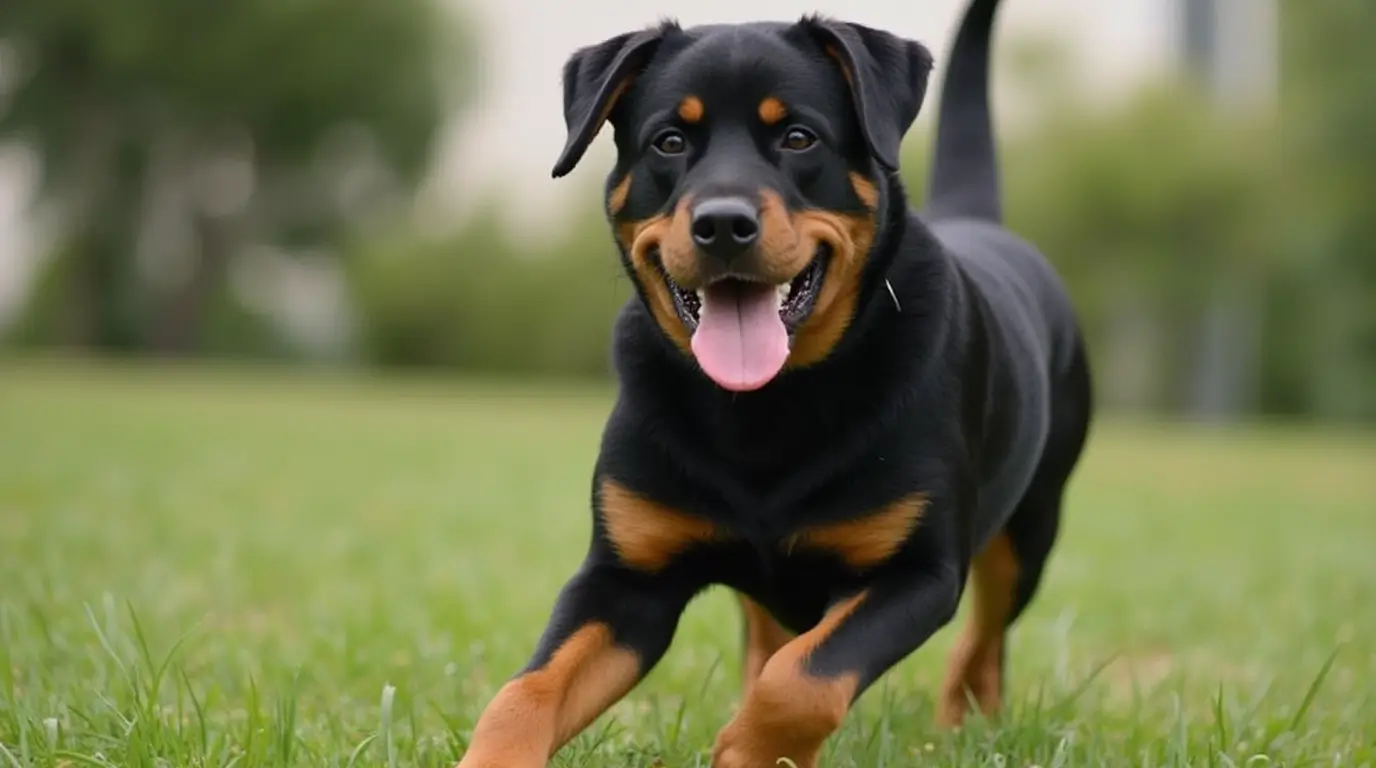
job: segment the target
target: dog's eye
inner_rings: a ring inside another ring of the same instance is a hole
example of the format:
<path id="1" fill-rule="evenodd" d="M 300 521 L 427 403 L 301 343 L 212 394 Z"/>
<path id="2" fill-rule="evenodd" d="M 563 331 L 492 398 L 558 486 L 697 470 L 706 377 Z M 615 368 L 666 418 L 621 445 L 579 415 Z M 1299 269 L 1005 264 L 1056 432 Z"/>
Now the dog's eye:
<path id="1" fill-rule="evenodd" d="M 676 155 L 682 153 L 686 147 L 686 141 L 682 133 L 675 129 L 666 129 L 655 137 L 652 144 L 657 151 L 665 155 Z"/>
<path id="2" fill-rule="evenodd" d="M 793 127 L 788 130 L 784 136 L 782 144 L 782 148 L 792 151 L 803 151 L 808 149 L 816 143 L 817 137 L 810 131 L 801 127 Z"/>

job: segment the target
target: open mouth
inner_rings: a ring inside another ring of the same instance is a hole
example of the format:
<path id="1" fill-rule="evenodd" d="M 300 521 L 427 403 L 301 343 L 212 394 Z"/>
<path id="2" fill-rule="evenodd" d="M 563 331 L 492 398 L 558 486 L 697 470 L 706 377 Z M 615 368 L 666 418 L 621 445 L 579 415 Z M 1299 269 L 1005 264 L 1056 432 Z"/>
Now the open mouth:
<path id="1" fill-rule="evenodd" d="M 830 253 L 827 246 L 822 245 L 808 266 L 789 282 L 773 286 L 778 315 L 791 336 L 806 320 L 815 306 Z M 661 273 L 673 297 L 676 310 L 690 333 L 696 330 L 700 322 L 703 305 L 708 289 L 715 292 L 726 291 L 736 293 L 762 291 L 764 286 L 758 282 L 735 277 L 721 278 L 704 289 L 690 290 L 677 284 L 662 268 Z"/>

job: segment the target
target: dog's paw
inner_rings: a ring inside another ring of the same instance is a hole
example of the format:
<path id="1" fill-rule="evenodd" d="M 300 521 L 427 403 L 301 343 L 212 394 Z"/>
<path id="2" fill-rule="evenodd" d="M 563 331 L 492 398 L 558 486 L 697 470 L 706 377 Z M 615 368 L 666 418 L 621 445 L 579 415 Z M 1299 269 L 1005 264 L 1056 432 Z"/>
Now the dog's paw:
<path id="1" fill-rule="evenodd" d="M 738 725 L 732 724 L 723 729 L 718 735 L 713 751 L 712 768 L 817 768 L 817 750 L 800 749 L 795 746 L 786 747 L 772 739 L 764 738 L 758 733 L 751 733 Z"/>
<path id="2" fill-rule="evenodd" d="M 521 756 L 483 754 L 468 752 L 460 760 L 454 768 L 546 768 L 546 761 L 534 760 Z"/>

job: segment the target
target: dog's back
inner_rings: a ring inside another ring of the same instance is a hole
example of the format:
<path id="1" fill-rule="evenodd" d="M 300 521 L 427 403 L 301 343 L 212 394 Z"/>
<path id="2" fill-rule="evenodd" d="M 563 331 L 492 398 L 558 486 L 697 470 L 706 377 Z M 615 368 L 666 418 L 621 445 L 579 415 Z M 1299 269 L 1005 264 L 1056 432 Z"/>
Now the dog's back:
<path id="1" fill-rule="evenodd" d="M 1038 569 L 1058 529 L 1063 488 L 1084 446 L 1092 411 L 1090 371 L 1076 313 L 1062 281 L 1047 258 L 1032 244 L 1003 226 L 1001 188 L 989 96 L 991 39 L 999 0 L 971 0 L 959 29 L 948 66 L 940 107 L 934 159 L 923 222 L 957 266 L 991 348 L 986 439 L 993 453 L 981 484 L 980 529 L 990 531 L 1003 524 L 1022 560 Z"/>

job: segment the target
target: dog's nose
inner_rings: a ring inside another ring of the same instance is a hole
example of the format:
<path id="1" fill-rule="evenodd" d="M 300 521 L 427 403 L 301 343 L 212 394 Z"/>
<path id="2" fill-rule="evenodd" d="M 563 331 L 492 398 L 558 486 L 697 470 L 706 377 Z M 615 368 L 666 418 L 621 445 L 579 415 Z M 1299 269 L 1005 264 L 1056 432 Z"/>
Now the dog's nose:
<path id="1" fill-rule="evenodd" d="M 691 234 L 696 245 L 705 253 L 724 262 L 729 262 L 740 256 L 754 244 L 759 235 L 759 221 L 755 206 L 742 198 L 711 198 L 698 203 L 693 210 L 691 222 Z"/>

